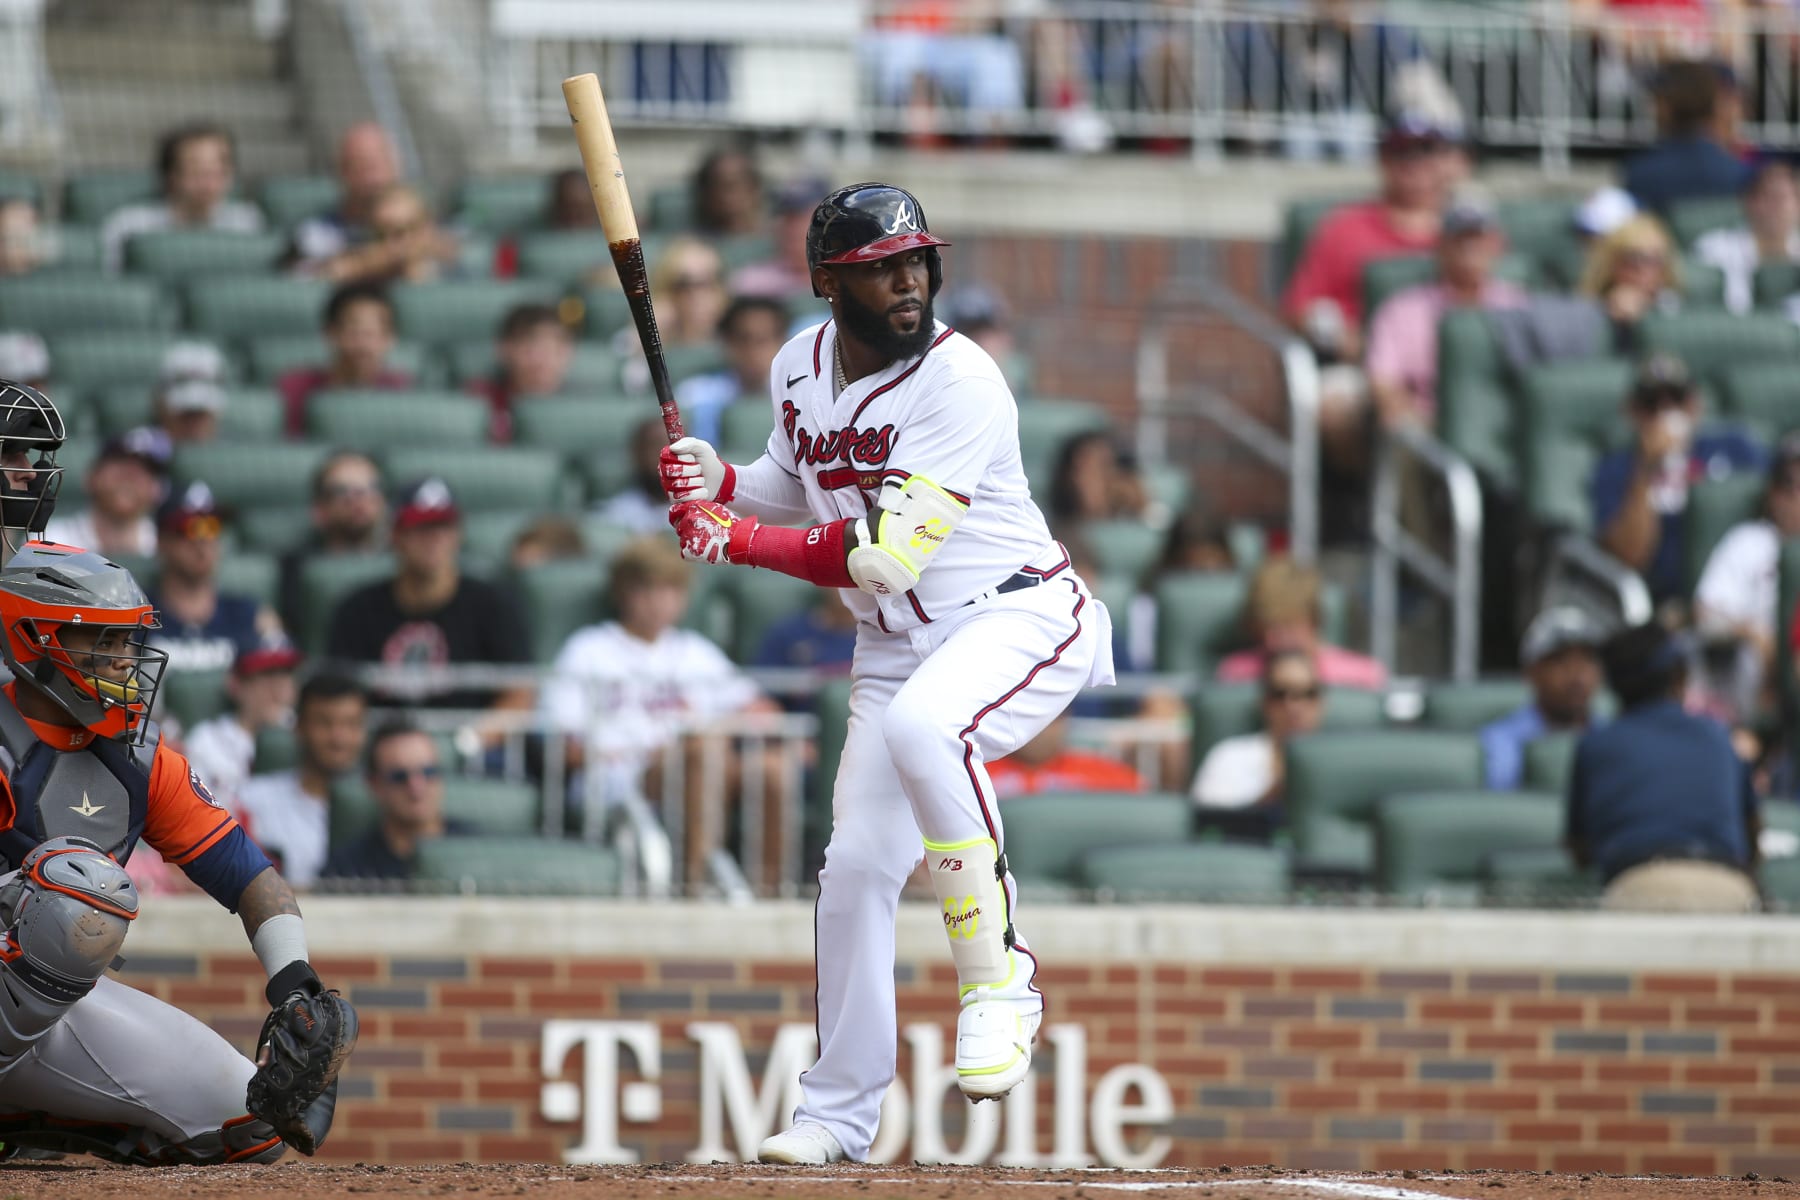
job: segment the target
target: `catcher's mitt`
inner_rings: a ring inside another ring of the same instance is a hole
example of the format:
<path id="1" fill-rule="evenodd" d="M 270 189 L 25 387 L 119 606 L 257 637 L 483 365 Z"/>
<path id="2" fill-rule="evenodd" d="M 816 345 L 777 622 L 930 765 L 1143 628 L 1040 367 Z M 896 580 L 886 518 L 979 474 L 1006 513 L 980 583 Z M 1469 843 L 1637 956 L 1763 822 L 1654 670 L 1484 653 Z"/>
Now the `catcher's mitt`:
<path id="1" fill-rule="evenodd" d="M 307 963 L 295 962 L 277 973 L 266 990 L 272 1009 L 259 1034 L 255 1072 L 248 1085 L 246 1102 L 249 1113 L 268 1123 L 289 1147 L 309 1156 L 324 1142 L 335 1110 L 337 1074 L 357 1041 L 358 1030 L 357 1012 L 335 991 L 327 991 Z"/>

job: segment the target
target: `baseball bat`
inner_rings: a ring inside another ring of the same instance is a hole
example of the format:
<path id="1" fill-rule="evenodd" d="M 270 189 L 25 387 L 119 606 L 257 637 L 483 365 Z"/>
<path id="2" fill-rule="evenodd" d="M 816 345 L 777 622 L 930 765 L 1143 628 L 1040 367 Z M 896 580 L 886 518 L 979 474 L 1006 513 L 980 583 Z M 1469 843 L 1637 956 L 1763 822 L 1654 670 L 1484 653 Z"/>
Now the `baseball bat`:
<path id="1" fill-rule="evenodd" d="M 686 435 L 672 388 L 654 310 L 640 235 L 615 138 L 596 74 L 586 73 L 564 79 L 562 89 L 597 212 L 648 365 L 668 441 L 672 443 Z"/>

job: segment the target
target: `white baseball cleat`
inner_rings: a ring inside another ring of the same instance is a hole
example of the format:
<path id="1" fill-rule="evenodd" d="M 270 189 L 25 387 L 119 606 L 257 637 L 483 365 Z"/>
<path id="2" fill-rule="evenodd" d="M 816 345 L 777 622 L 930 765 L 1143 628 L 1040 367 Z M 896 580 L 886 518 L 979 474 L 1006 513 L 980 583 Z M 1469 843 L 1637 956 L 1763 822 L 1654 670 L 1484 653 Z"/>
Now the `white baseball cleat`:
<path id="1" fill-rule="evenodd" d="M 1000 1099 L 1027 1077 L 1031 1060 L 1031 1049 L 1042 1013 L 1021 1014 L 1016 1002 L 988 1000 L 989 989 L 981 988 L 972 993 L 959 1013 L 955 1061 L 959 1089 L 974 1102 Z"/>
<path id="2" fill-rule="evenodd" d="M 774 1135 L 762 1142 L 758 1152 L 758 1161 L 764 1163 L 799 1165 L 824 1165 L 844 1160 L 845 1154 L 835 1136 L 822 1126 L 809 1122 L 803 1122 L 782 1133 Z"/>

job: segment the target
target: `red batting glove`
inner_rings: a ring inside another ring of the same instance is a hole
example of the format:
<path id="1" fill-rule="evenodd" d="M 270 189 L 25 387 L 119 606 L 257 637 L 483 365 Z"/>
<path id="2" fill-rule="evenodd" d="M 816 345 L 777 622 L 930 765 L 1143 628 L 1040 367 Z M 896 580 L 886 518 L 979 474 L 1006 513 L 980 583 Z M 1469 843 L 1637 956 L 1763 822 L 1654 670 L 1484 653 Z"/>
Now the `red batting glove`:
<path id="1" fill-rule="evenodd" d="M 759 528 L 757 518 L 738 515 L 722 504 L 711 501 L 694 501 L 671 506 L 670 522 L 676 531 L 682 556 L 690 561 L 743 563 L 748 561 L 751 542 Z"/>

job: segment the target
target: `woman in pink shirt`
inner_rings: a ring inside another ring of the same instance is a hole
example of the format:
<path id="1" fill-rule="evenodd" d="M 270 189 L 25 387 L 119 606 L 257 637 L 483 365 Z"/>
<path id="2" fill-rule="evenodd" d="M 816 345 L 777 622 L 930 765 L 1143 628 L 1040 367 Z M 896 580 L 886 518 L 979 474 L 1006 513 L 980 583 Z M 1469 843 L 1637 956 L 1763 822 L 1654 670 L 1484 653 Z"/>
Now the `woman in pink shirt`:
<path id="1" fill-rule="evenodd" d="M 1246 624 L 1257 645 L 1226 657 L 1218 667 L 1217 678 L 1222 682 L 1252 682 L 1261 678 L 1264 657 L 1276 651 L 1298 651 L 1311 655 L 1320 682 L 1325 686 L 1378 690 L 1387 685 L 1387 671 L 1377 660 L 1322 642 L 1319 631 L 1321 583 L 1318 573 L 1285 557 L 1266 559 L 1252 578 L 1246 603 Z"/>

